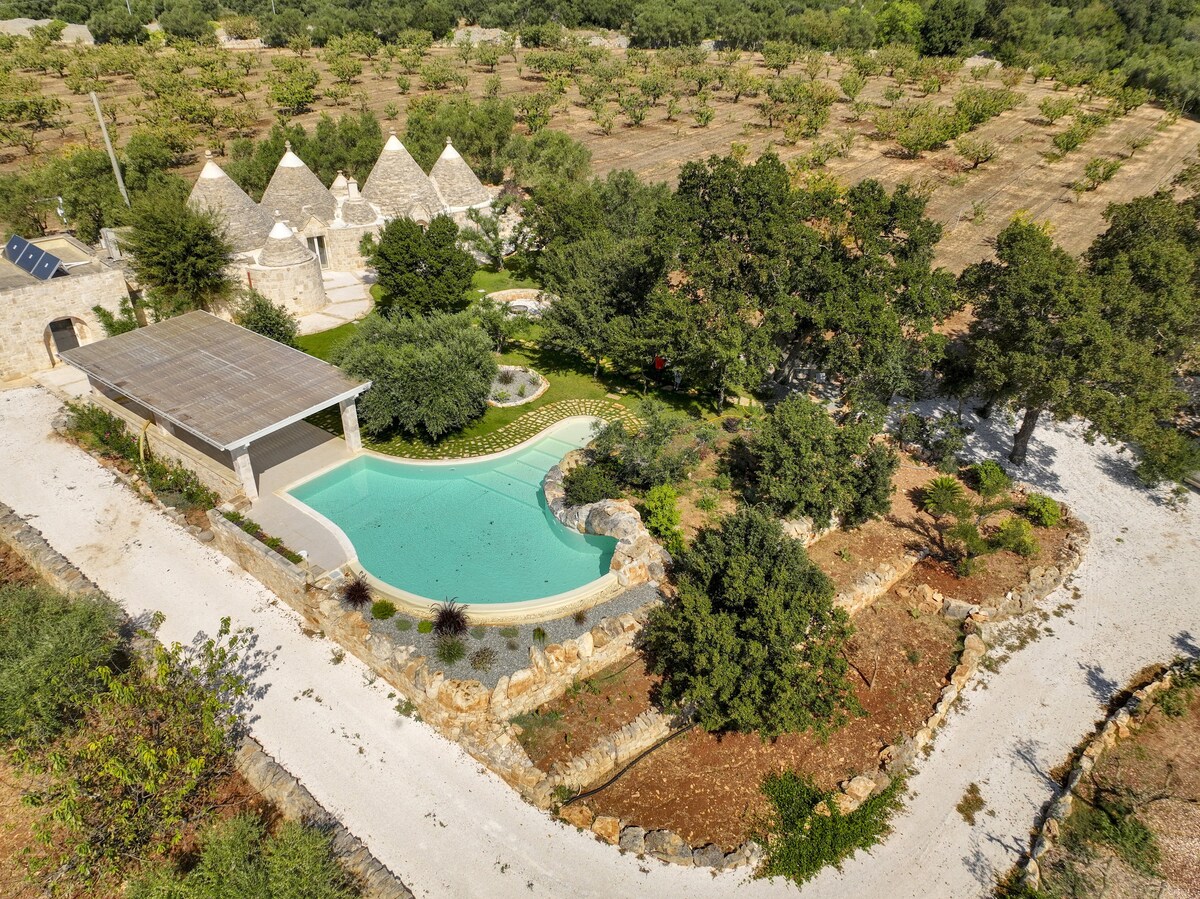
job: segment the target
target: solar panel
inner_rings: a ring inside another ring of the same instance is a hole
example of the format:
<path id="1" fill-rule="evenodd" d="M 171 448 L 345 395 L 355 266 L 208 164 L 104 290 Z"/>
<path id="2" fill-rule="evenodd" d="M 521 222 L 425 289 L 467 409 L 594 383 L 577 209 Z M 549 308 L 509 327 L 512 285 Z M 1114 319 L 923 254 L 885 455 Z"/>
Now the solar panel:
<path id="1" fill-rule="evenodd" d="M 62 267 L 62 262 L 58 257 L 32 244 L 19 236 L 13 235 L 5 246 L 5 256 L 17 266 L 39 280 L 48 280 L 58 274 Z"/>

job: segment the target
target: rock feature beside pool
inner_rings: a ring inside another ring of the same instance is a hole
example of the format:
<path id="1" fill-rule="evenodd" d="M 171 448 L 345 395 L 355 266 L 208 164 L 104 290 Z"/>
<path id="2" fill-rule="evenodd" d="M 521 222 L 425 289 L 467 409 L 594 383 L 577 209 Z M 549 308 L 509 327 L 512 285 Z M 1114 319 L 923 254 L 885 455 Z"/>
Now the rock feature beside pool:
<path id="1" fill-rule="evenodd" d="M 500 407 L 508 407 L 517 406 L 531 402 L 542 396 L 550 386 L 547 379 L 531 368 L 522 366 L 500 365 L 496 377 L 492 383 L 488 400 L 489 405 Z"/>
<path id="2" fill-rule="evenodd" d="M 543 482 L 543 489 L 549 509 L 562 524 L 581 533 L 613 537 L 618 541 L 610 567 L 621 586 L 626 587 L 653 581 L 665 589 L 667 568 L 672 564 L 671 555 L 654 540 L 645 527 L 638 512 L 629 501 L 609 499 L 581 506 L 567 505 L 563 481 L 567 473 L 582 463 L 582 451 L 574 450 L 566 455 L 560 463 L 549 470 Z"/>

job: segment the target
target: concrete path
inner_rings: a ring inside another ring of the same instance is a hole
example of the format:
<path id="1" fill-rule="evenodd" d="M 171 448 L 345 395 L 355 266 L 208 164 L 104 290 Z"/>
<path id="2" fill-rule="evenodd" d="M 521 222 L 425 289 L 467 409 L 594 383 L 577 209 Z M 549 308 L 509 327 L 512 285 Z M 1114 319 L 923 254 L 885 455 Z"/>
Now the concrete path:
<path id="1" fill-rule="evenodd" d="M 317 312 L 308 313 L 298 317 L 299 334 L 307 335 L 331 329 L 351 321 L 360 320 L 369 313 L 373 305 L 368 284 L 364 282 L 361 273 L 327 271 L 322 273 L 324 287 L 329 304 Z"/>
<path id="2" fill-rule="evenodd" d="M 332 665 L 330 642 L 302 633 L 299 619 L 250 578 L 141 502 L 86 455 L 52 436 L 49 424 L 58 404 L 39 388 L 0 391 L 0 498 L 42 530 L 50 542 L 135 615 L 158 609 L 167 615 L 160 636 L 183 642 L 215 629 L 223 614 L 255 629 L 262 672 L 250 722 L 256 737 L 421 897 L 751 897 L 796 894 L 791 886 L 637 861 L 547 818 L 426 727 L 394 713 L 394 699 L 352 659 Z M 1053 790 L 1046 775 L 1090 727 L 1110 693 L 1146 664 L 1197 650 L 1200 631 L 1200 529 L 1197 508 L 1175 513 L 1131 482 L 1123 459 L 1105 447 L 1089 447 L 1068 430 L 1046 427 L 1035 438 L 1029 479 L 1068 500 L 1093 528 L 1092 547 L 1075 581 L 1082 595 L 1053 597 L 1048 608 L 1069 599 L 1075 608 L 1048 620 L 1054 634 L 1043 634 L 965 696 L 911 782 L 913 794 L 887 843 L 848 862 L 843 872 L 827 871 L 801 892 L 812 897 L 979 897 L 1017 858 L 1036 814 Z M 953 809 L 971 782 L 979 783 L 987 807 L 970 828 Z"/>

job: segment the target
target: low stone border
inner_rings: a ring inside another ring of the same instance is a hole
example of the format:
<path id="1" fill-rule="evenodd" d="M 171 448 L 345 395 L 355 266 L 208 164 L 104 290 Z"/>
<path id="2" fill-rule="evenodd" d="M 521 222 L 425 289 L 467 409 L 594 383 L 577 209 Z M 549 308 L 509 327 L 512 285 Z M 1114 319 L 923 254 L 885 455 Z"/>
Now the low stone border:
<path id="1" fill-rule="evenodd" d="M 234 766 L 251 786 L 272 803 L 287 820 L 298 820 L 326 831 L 330 836 L 333 853 L 351 873 L 362 881 L 366 899 L 413 899 L 413 893 L 333 816 L 322 807 L 307 790 L 251 737 L 243 734 L 234 753 Z M 99 587 L 68 560 L 49 545 L 40 530 L 30 525 L 5 504 L 0 501 L 0 540 L 8 546 L 55 589 L 69 596 L 103 594 Z M 129 621 L 123 610 L 119 610 L 125 621 Z"/>
<path id="2" fill-rule="evenodd" d="M 1109 715 L 1084 744 L 1078 758 L 1054 799 L 1047 807 L 1036 830 L 1028 855 L 1017 868 L 1024 883 L 1034 890 L 1041 888 L 1041 875 L 1039 860 L 1058 842 L 1062 825 L 1072 813 L 1074 802 L 1074 793 L 1081 780 L 1092 771 L 1104 753 L 1122 739 L 1139 730 L 1155 704 L 1155 697 L 1170 688 L 1176 675 L 1192 667 L 1195 663 L 1191 661 L 1174 664 L 1152 682 L 1135 691 L 1121 707 Z"/>
<path id="3" fill-rule="evenodd" d="M 276 807 L 285 819 L 299 821 L 324 831 L 330 836 L 332 851 L 361 882 L 365 899 L 414 899 L 413 894 L 396 875 L 374 857 L 362 842 L 321 806 L 306 788 L 271 756 L 252 737 L 244 737 L 234 755 L 235 768 L 249 784 Z"/>
<path id="4" fill-rule="evenodd" d="M 672 563 L 670 555 L 653 538 L 646 529 L 637 510 L 626 500 L 607 499 L 581 506 L 571 506 L 567 504 L 563 482 L 566 474 L 582 463 L 582 451 L 574 450 L 565 455 L 561 462 L 548 471 L 542 485 L 549 509 L 561 524 L 579 532 L 614 537 L 618 541 L 611 567 L 621 585 L 625 587 L 653 581 L 665 586 L 667 569 Z"/>
<path id="5" fill-rule="evenodd" d="M 921 561 L 930 554 L 926 547 L 915 553 L 909 552 L 897 559 L 883 562 L 874 569 L 863 574 L 847 589 L 836 594 L 833 601 L 834 605 L 844 609 L 851 617 L 866 608 L 886 593 L 901 580 Z"/>
<path id="6" fill-rule="evenodd" d="M 500 401 L 494 398 L 495 390 L 489 396 L 488 405 L 500 408 L 508 408 L 528 404 L 540 398 L 548 390 L 550 385 L 548 379 L 533 369 L 526 366 L 499 365 L 497 370 L 514 372 L 515 377 L 525 376 L 524 381 L 529 381 L 528 375 L 533 374 L 539 378 L 539 385 L 533 393 L 522 396 L 513 394 L 508 401 Z M 511 385 L 501 385 L 502 389 Z"/>
<path id="7" fill-rule="evenodd" d="M 211 544 L 291 605 L 299 600 L 306 590 L 310 578 L 307 572 L 229 520 L 218 510 L 210 509 L 207 514 L 213 539 Z"/>
<path id="8" fill-rule="evenodd" d="M 54 589 L 69 595 L 100 593 L 100 589 L 68 560 L 49 545 L 39 530 L 29 524 L 4 503 L 0 503 L 0 539 L 19 557 Z"/>

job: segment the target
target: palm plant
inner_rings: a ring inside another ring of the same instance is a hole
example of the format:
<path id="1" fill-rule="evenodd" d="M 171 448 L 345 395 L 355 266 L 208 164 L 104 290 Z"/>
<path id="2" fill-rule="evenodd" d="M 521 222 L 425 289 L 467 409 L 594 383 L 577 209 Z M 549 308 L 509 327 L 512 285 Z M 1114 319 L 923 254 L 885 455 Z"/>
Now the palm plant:
<path id="1" fill-rule="evenodd" d="M 440 637 L 455 637 L 466 633 L 469 627 L 469 620 L 464 606 L 455 602 L 454 599 L 449 599 L 433 607 L 433 632 Z"/>
<path id="2" fill-rule="evenodd" d="M 925 486 L 921 502 L 921 509 L 938 520 L 947 515 L 959 515 L 964 511 L 965 495 L 962 485 L 956 477 L 946 475 L 935 478 Z"/>
<path id="3" fill-rule="evenodd" d="M 341 597 L 343 602 L 352 609 L 360 610 L 367 606 L 372 600 L 372 593 L 371 588 L 364 576 L 360 573 L 343 585 L 341 589 Z"/>

